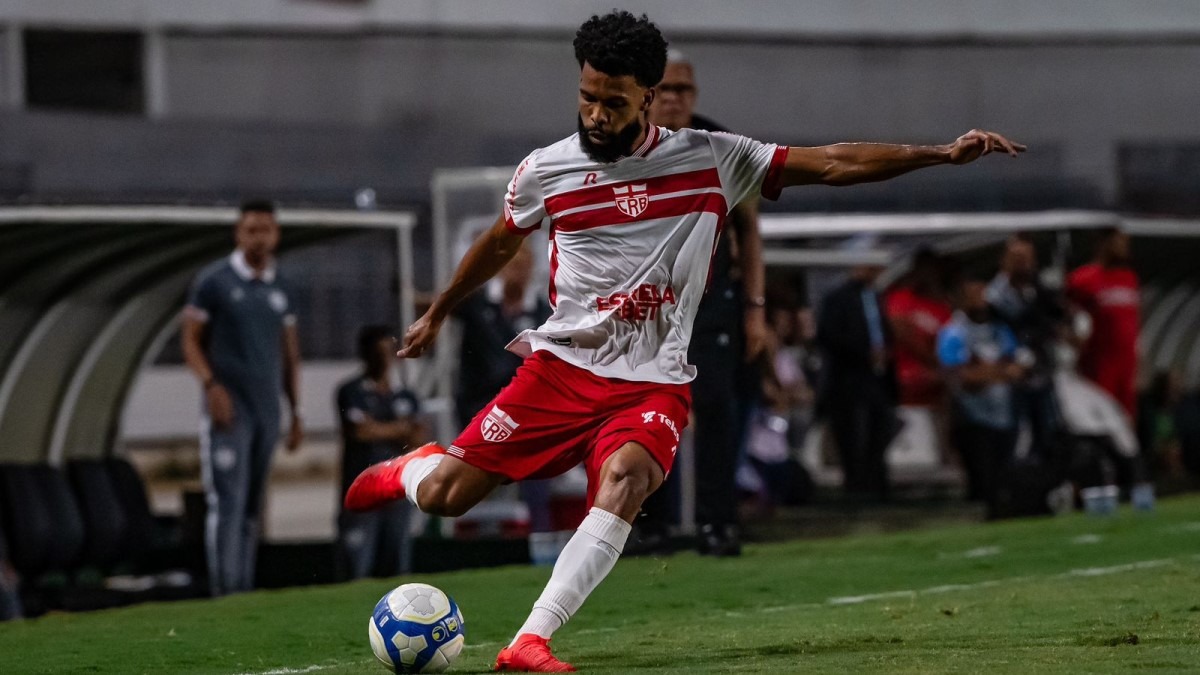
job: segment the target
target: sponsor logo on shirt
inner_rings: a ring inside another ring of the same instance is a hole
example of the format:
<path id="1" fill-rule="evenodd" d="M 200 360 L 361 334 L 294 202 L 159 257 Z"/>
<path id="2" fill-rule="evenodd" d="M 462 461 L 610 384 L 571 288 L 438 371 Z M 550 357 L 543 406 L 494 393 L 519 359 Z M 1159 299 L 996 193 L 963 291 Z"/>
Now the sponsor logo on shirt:
<path id="1" fill-rule="evenodd" d="M 648 206 L 647 184 L 612 187 L 615 197 L 616 208 L 628 217 L 635 218 L 645 211 Z"/>
<path id="2" fill-rule="evenodd" d="M 643 321 L 656 319 L 663 305 L 667 304 L 676 305 L 676 297 L 673 288 L 669 285 L 661 287 L 651 284 L 642 284 L 632 291 L 614 293 L 606 297 L 596 297 L 595 302 L 597 311 L 613 311 L 619 318 L 630 321 Z"/>
<path id="3" fill-rule="evenodd" d="M 493 406 L 481 424 L 481 432 L 484 439 L 490 442 L 501 442 L 511 437 L 519 425 L 516 421 L 497 406 Z"/>

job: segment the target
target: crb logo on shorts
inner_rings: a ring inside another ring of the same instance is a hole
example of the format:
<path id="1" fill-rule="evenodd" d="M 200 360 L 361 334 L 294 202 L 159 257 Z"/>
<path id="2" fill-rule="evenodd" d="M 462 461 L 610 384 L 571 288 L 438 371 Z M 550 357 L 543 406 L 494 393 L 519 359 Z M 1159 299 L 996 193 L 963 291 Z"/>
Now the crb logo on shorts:
<path id="1" fill-rule="evenodd" d="M 497 406 L 493 406 L 481 424 L 481 432 L 484 439 L 491 442 L 501 442 L 509 438 L 520 425 Z"/>

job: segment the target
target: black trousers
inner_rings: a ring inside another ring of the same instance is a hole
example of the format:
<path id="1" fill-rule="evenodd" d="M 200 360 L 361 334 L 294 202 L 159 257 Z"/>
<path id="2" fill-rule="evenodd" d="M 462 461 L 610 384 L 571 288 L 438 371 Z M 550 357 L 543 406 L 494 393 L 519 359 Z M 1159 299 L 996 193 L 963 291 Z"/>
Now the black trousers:
<path id="1" fill-rule="evenodd" d="M 989 518 L 997 517 L 1001 510 L 1000 500 L 1012 461 L 1018 435 L 1016 430 L 999 429 L 985 425 L 975 424 L 960 418 L 955 424 L 952 432 L 953 442 L 962 458 L 968 481 L 968 498 L 983 501 L 986 505 Z"/>
<path id="2" fill-rule="evenodd" d="M 888 475 L 884 453 L 898 429 L 894 400 L 883 384 L 872 377 L 839 384 L 845 385 L 832 393 L 827 406 L 829 425 L 837 446 L 844 475 L 844 490 L 848 496 L 869 499 L 886 499 L 888 491 Z"/>

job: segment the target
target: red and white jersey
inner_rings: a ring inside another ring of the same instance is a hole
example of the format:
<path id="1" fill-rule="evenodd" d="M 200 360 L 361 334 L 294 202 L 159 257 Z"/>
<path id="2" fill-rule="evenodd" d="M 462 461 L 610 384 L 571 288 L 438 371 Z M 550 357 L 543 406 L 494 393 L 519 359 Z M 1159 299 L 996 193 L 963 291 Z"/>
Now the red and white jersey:
<path id="1" fill-rule="evenodd" d="M 612 163 L 598 163 L 583 153 L 577 134 L 530 154 L 517 168 L 505 198 L 504 217 L 510 231 L 526 234 L 549 225 L 550 301 L 555 313 L 540 328 L 521 332 L 507 348 L 525 357 L 537 350 L 548 350 L 560 358 L 602 377 L 661 383 L 691 382 L 697 372 L 686 360 L 693 322 L 709 277 L 711 260 L 726 216 L 734 206 L 756 192 L 777 199 L 787 147 L 765 144 L 741 136 L 684 129 L 676 132 L 650 126 L 644 143 L 631 155 Z"/>

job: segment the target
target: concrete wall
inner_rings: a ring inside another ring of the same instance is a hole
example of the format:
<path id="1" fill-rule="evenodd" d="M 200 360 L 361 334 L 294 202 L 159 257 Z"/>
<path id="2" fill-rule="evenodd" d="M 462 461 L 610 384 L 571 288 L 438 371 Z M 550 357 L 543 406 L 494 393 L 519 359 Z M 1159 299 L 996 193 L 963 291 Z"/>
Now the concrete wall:
<path id="1" fill-rule="evenodd" d="M 437 166 L 516 163 L 531 148 L 556 140 L 572 130 L 577 72 L 567 38 L 446 35 L 377 35 L 361 36 L 190 34 L 166 35 L 161 119 L 25 111 L 0 116 L 0 165 L 28 165 L 35 193 L 72 196 L 127 192 L 204 198 L 260 190 L 319 201 L 347 200 L 355 187 L 372 184 L 385 200 L 423 200 L 430 172 Z M 1103 199 L 1113 198 L 1118 147 L 1125 143 L 1200 141 L 1193 115 L 1200 105 L 1194 74 L 1200 71 L 1200 41 L 1089 43 L 1045 42 L 991 44 L 825 43 L 699 39 L 676 40 L 696 63 L 701 90 L 700 110 L 735 129 L 766 140 L 796 143 L 822 143 L 844 140 L 945 141 L 974 126 L 997 128 L 1040 149 L 1053 148 L 1052 167 L 1044 155 L 1041 169 L 1058 179 L 1094 185 Z"/>
<path id="2" fill-rule="evenodd" d="M 939 36 L 1123 35 L 1153 33 L 1195 33 L 1200 30 L 1200 10 L 1192 0 L 906 0 L 633 0 L 619 4 L 632 11 L 647 13 L 665 28 L 675 32 L 828 36 L 867 35 L 924 37 Z M 615 3 L 610 0 L 309 0 L 7 0 L 0 0 L 0 19 L 23 22 L 103 26 L 178 27 L 207 30 L 232 28 L 327 30 L 383 30 L 392 29 L 513 31 L 572 31 L 587 14 L 607 12 Z"/>

